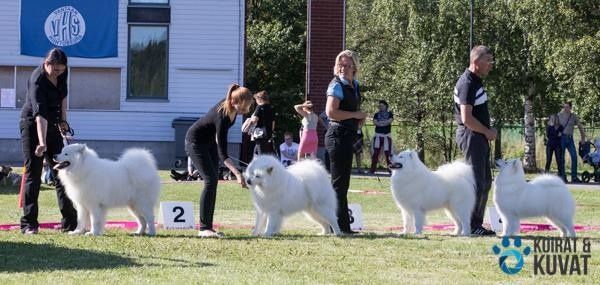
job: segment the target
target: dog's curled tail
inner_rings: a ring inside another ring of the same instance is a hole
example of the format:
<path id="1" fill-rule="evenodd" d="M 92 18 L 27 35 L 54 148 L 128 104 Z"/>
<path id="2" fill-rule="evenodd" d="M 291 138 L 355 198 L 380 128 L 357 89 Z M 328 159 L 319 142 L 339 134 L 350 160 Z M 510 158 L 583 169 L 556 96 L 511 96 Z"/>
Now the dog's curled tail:
<path id="1" fill-rule="evenodd" d="M 441 175 L 452 179 L 454 177 L 463 177 L 471 185 L 475 187 L 476 183 L 473 171 L 472 166 L 464 162 L 459 160 L 442 166 L 438 168 L 438 172 Z"/>
<path id="2" fill-rule="evenodd" d="M 158 172 L 156 160 L 149 150 L 138 148 L 132 148 L 125 151 L 119 160 L 128 172 L 130 179 L 135 179 L 139 181 L 134 181 L 135 185 L 151 185 L 160 187 L 160 177 L 158 176 Z"/>

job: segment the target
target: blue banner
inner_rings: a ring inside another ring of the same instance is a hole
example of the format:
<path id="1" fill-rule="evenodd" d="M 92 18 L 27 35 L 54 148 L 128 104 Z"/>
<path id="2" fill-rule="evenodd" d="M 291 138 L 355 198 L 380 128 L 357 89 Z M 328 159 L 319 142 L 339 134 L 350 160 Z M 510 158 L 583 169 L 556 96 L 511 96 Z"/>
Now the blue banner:
<path id="1" fill-rule="evenodd" d="M 64 50 L 69 57 L 99 58 L 112 57 L 117 57 L 118 19 L 118 0 L 21 0 L 20 38 L 21 42 L 21 55 L 44 56 L 52 47 L 58 47 Z"/>

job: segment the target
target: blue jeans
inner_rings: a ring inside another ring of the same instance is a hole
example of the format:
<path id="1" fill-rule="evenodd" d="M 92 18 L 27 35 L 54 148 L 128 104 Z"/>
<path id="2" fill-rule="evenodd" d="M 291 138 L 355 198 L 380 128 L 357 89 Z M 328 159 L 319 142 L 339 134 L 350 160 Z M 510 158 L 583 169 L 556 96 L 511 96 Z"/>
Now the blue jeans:
<path id="1" fill-rule="evenodd" d="M 568 150 L 569 153 L 571 158 L 571 178 L 572 180 L 577 178 L 577 155 L 573 137 L 572 135 L 564 135 L 564 133 L 561 137 L 562 159 L 561 163 L 562 163 L 564 170 L 565 158 L 565 150 Z M 567 178 L 566 177 L 566 170 L 564 174 L 563 172 L 563 179 Z"/>

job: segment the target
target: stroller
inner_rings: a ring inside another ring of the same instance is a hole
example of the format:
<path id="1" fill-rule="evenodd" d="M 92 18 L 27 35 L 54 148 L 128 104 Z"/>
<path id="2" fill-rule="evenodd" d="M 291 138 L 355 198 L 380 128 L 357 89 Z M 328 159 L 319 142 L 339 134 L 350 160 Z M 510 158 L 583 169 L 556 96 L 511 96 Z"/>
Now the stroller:
<path id="1" fill-rule="evenodd" d="M 582 159 L 584 163 L 591 165 L 593 168 L 593 174 L 585 170 L 582 174 L 582 182 L 588 183 L 593 178 L 595 182 L 600 182 L 600 138 L 597 138 L 593 144 L 589 141 L 580 144 L 579 149 L 579 154 Z M 594 151 L 592 153 L 591 150 L 593 147 Z"/>

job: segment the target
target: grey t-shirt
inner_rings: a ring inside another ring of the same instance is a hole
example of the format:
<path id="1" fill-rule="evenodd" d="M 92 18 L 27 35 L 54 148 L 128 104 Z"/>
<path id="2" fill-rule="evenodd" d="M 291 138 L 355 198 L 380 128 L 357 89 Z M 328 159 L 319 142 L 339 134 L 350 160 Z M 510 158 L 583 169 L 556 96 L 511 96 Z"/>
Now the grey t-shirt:
<path id="1" fill-rule="evenodd" d="M 304 130 L 315 129 L 317 128 L 318 120 L 318 116 L 315 114 L 311 112 L 312 113 L 309 113 L 307 117 L 303 117 L 302 121 L 302 125 Z"/>
<path id="2" fill-rule="evenodd" d="M 563 127 L 564 128 L 562 133 L 566 135 L 570 135 L 572 136 L 574 131 L 574 127 L 579 124 L 579 120 L 576 114 L 572 113 L 568 114 L 561 111 L 561 112 L 558 113 L 559 122 Z"/>

